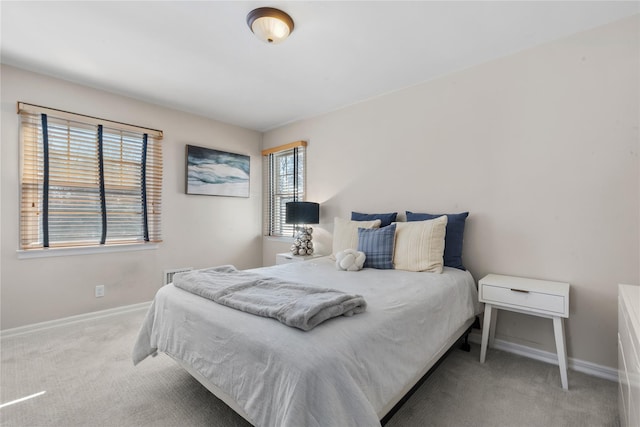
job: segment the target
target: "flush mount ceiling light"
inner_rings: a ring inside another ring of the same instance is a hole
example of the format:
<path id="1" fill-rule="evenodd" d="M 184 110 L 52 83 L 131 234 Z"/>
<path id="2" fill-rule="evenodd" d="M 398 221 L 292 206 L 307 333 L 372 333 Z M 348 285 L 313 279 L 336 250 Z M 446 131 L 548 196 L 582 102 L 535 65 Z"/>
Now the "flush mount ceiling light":
<path id="1" fill-rule="evenodd" d="M 252 10 L 247 16 L 247 24 L 255 35 L 262 40 L 270 44 L 276 44 L 281 42 L 287 38 L 289 34 L 293 31 L 294 23 L 291 17 L 286 13 L 277 9 L 269 7 L 263 7 Z"/>

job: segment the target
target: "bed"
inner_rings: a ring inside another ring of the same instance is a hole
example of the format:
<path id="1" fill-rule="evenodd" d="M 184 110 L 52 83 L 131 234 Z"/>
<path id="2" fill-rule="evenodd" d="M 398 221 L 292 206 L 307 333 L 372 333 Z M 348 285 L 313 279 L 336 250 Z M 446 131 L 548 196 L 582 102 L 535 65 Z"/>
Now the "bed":
<path id="1" fill-rule="evenodd" d="M 249 270 L 254 272 L 312 286 L 328 287 L 363 296 L 367 303 L 366 312 L 349 317 L 341 316 L 327 321 L 306 332 L 280 323 L 276 320 L 253 315 L 224 306 L 185 291 L 170 284 L 159 290 L 146 316 L 133 350 L 134 365 L 159 351 L 168 354 L 218 397 L 255 426 L 365 426 L 380 425 L 381 421 L 469 328 L 479 311 L 476 286 L 470 272 L 445 266 L 442 274 L 393 270 L 364 269 L 356 272 L 339 271 L 329 256 L 308 261 Z"/>

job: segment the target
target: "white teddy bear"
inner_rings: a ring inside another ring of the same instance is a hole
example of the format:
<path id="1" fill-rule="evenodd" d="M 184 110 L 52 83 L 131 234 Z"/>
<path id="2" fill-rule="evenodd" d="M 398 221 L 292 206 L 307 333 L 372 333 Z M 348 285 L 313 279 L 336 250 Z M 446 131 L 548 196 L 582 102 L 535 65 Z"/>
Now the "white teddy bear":
<path id="1" fill-rule="evenodd" d="M 336 268 L 340 270 L 351 271 L 357 271 L 362 269 L 365 261 L 366 256 L 364 252 L 362 252 L 352 249 L 347 249 L 337 253 L 336 256 Z"/>

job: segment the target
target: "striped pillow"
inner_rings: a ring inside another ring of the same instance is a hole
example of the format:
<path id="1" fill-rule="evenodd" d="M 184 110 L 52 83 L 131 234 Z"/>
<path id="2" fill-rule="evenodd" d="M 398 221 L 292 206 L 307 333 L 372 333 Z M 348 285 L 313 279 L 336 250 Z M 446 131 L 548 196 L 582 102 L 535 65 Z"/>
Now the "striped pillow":
<path id="1" fill-rule="evenodd" d="M 397 227 L 395 252 L 393 261 L 396 269 L 401 270 L 416 271 L 425 271 L 437 273 L 442 273 L 443 269 L 443 256 L 444 252 L 447 217 L 444 215 L 435 219 L 423 221 L 396 223 Z"/>
<path id="2" fill-rule="evenodd" d="M 396 225 L 393 224 L 388 226 L 377 229 L 372 229 L 358 228 L 358 251 L 364 252 L 366 256 L 364 264 L 364 268 L 387 269 L 394 269 L 393 259 Z"/>
<path id="3" fill-rule="evenodd" d="M 467 211 L 459 214 L 442 214 L 447 216 L 447 220 L 444 253 L 444 266 L 452 267 L 465 270 L 462 260 L 463 242 L 463 238 L 465 225 L 465 221 L 469 214 Z M 443 216 L 436 214 L 406 212 L 407 222 L 416 221 L 431 220 Z"/>

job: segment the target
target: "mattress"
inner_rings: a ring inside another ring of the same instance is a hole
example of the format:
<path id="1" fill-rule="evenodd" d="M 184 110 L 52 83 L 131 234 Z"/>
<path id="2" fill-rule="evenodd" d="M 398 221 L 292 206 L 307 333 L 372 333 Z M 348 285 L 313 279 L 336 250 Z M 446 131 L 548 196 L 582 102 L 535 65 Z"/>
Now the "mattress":
<path id="1" fill-rule="evenodd" d="M 362 295 L 368 304 L 366 312 L 353 316 L 331 319 L 306 332 L 286 326 L 273 319 L 256 316 L 223 306 L 169 285 L 163 287 L 157 294 L 143 323 L 133 351 L 133 359 L 136 364 L 157 351 L 170 355 L 202 381 L 206 381 L 224 396 L 228 402 L 255 426 L 321 426 L 340 425 L 363 426 L 379 425 L 380 415 L 423 373 L 425 365 L 449 346 L 452 338 L 479 312 L 475 282 L 469 272 L 445 267 L 443 274 L 367 269 L 356 272 L 339 271 L 327 257 L 313 260 L 251 270 L 255 272 L 307 285 L 328 287 Z"/>

